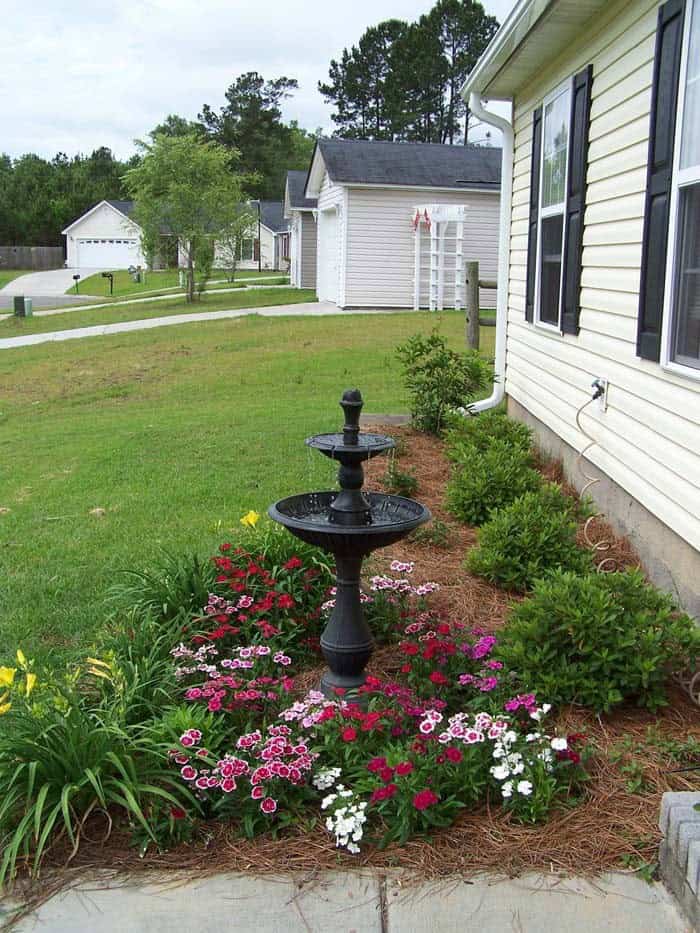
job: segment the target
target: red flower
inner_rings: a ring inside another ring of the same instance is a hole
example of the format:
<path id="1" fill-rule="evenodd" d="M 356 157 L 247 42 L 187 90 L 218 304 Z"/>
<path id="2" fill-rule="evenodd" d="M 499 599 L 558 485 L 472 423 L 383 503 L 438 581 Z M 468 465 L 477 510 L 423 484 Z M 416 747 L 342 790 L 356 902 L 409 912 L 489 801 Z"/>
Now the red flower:
<path id="1" fill-rule="evenodd" d="M 400 670 L 402 674 L 407 674 L 411 672 L 412 668 L 410 663 L 407 663 L 402 666 Z"/>
<path id="2" fill-rule="evenodd" d="M 451 631 L 451 626 L 447 623 L 440 623 L 437 627 L 437 632 L 442 635 L 449 635 Z"/>
<path id="3" fill-rule="evenodd" d="M 400 650 L 402 650 L 404 654 L 409 655 L 417 655 L 419 651 L 418 646 L 413 643 L 409 642 L 407 643 L 402 643 L 400 646 Z"/>
<path id="4" fill-rule="evenodd" d="M 222 544 L 221 544 L 219 549 L 223 554 L 231 549 L 231 544 L 229 543 L 224 543 Z"/>
<path id="5" fill-rule="evenodd" d="M 371 794 L 370 803 L 380 802 L 386 799 L 389 799 L 394 796 L 398 789 L 396 784 L 391 783 L 377 789 Z"/>
<path id="6" fill-rule="evenodd" d="M 283 568 L 290 571 L 301 567 L 302 566 L 302 562 L 300 558 L 294 555 L 292 558 L 283 565 Z"/>
<path id="7" fill-rule="evenodd" d="M 177 807 L 172 807 L 170 811 L 171 817 L 175 820 L 180 820 L 186 818 L 186 811 L 181 808 Z"/>
<path id="8" fill-rule="evenodd" d="M 387 766 L 386 758 L 382 757 L 376 757 L 371 759 L 367 766 L 368 770 L 373 773 L 377 773 Z"/>
<path id="9" fill-rule="evenodd" d="M 423 811 L 438 802 L 439 798 L 431 789 L 425 789 L 414 795 L 413 804 L 416 809 L 420 811 Z"/>
<path id="10" fill-rule="evenodd" d="M 429 676 L 429 680 L 433 683 L 437 685 L 445 685 L 449 683 L 449 679 L 440 671 L 433 671 Z"/>
<path id="11" fill-rule="evenodd" d="M 394 774 L 394 768 L 389 766 L 385 766 L 379 770 L 379 777 L 386 785 L 392 781 Z"/>
<path id="12" fill-rule="evenodd" d="M 348 727 L 341 731 L 341 736 L 342 740 L 349 743 L 355 741 L 357 737 L 357 730 L 353 727 Z"/>
<path id="13" fill-rule="evenodd" d="M 396 774 L 400 776 L 406 776 L 412 772 L 414 768 L 413 764 L 409 761 L 405 761 L 400 763 L 396 767 Z"/>
<path id="14" fill-rule="evenodd" d="M 295 603 L 294 599 L 288 594 L 284 594 L 279 595 L 277 602 L 279 608 L 284 609 L 290 609 L 294 607 Z"/>
<path id="15" fill-rule="evenodd" d="M 266 797 L 261 801 L 260 808 L 264 814 L 273 814 L 277 809 L 277 803 L 274 799 L 270 797 Z"/>
<path id="16" fill-rule="evenodd" d="M 448 747 L 445 751 L 445 756 L 449 761 L 453 763 L 457 763 L 461 762 L 463 757 L 460 749 L 452 747 Z"/>

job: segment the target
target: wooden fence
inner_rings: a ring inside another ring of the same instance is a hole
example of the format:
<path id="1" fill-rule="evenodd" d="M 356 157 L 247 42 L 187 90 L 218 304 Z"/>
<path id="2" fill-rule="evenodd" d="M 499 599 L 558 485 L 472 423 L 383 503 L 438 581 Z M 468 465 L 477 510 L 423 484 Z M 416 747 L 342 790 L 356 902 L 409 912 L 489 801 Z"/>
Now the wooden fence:
<path id="1" fill-rule="evenodd" d="M 55 269 L 63 267 L 65 258 L 63 247 L 41 246 L 0 246 L 0 269 L 24 269 L 36 271 Z"/>

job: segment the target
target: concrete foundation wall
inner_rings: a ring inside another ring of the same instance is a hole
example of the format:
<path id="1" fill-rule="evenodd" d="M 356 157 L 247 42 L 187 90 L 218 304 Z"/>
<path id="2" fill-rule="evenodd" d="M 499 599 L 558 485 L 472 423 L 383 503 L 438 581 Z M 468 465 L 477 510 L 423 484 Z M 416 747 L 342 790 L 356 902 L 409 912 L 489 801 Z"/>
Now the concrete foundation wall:
<path id="1" fill-rule="evenodd" d="M 617 533 L 627 537 L 637 552 L 649 577 L 655 585 L 671 594 L 684 610 L 700 620 L 700 553 L 662 522 L 608 476 L 592 464 L 585 459 L 585 471 L 601 480 L 587 491 L 605 518 Z M 579 490 L 586 482 L 576 465 L 578 454 L 574 449 L 515 400 L 508 397 L 508 414 L 527 424 L 534 432 L 536 443 L 545 455 L 561 461 L 568 481 Z"/>

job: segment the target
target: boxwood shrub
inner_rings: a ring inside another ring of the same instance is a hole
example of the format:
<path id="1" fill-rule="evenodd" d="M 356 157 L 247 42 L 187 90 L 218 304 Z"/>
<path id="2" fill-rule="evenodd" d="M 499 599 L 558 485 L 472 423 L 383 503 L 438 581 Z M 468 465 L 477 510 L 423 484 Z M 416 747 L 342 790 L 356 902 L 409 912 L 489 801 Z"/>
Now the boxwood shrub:
<path id="1" fill-rule="evenodd" d="M 535 691 L 539 699 L 555 704 L 576 703 L 602 713 L 628 700 L 653 710 L 667 703 L 665 686 L 670 673 L 695 662 L 700 653 L 700 630 L 689 616 L 678 611 L 670 598 L 647 583 L 639 570 L 608 574 L 593 573 L 581 576 L 569 571 L 556 571 L 535 582 L 532 595 L 514 607 L 499 640 L 498 657 L 515 672 L 523 688 Z"/>
<path id="2" fill-rule="evenodd" d="M 446 455 L 455 462 L 465 462 L 472 459 L 474 451 L 484 452 L 494 440 L 504 441 L 509 447 L 521 449 L 525 454 L 530 451 L 532 444 L 532 431 L 524 424 L 508 417 L 503 409 L 492 409 L 474 416 L 451 416 L 446 434 Z"/>
<path id="3" fill-rule="evenodd" d="M 508 505 L 521 495 L 536 490 L 541 484 L 541 477 L 532 467 L 532 455 L 521 448 L 512 446 L 504 439 L 493 439 L 482 452 L 476 448 L 456 466 L 447 488 L 447 505 L 450 511 L 463 522 L 474 525 L 481 525 L 488 519 L 493 511 Z"/>
<path id="4" fill-rule="evenodd" d="M 467 566 L 470 571 L 508 589 L 523 591 L 531 588 L 535 580 L 551 569 L 563 569 L 584 574 L 592 569 L 590 552 L 579 547 L 576 541 L 577 524 L 575 518 L 577 504 L 575 500 L 565 495 L 559 486 L 553 483 L 546 483 L 538 490 L 526 493 L 510 504 L 495 511 L 479 531 L 478 546 L 472 549 L 467 556 Z"/>

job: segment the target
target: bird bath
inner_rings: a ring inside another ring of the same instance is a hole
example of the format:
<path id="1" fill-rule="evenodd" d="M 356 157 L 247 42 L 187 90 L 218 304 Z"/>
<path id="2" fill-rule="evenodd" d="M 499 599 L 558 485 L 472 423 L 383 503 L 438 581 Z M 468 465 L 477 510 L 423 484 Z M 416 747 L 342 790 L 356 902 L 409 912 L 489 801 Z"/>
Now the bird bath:
<path id="1" fill-rule="evenodd" d="M 362 609 L 360 585 L 362 562 L 372 551 L 394 544 L 431 518 L 430 511 L 423 505 L 405 497 L 363 491 L 364 477 L 363 463 L 395 447 L 392 437 L 360 432 L 359 421 L 363 402 L 359 389 L 345 391 L 340 403 L 346 417 L 342 432 L 316 435 L 305 440 L 307 445 L 340 464 L 338 474 L 339 491 L 312 492 L 290 496 L 271 505 L 268 511 L 271 518 L 285 527 L 295 536 L 332 554 L 335 558 L 337 591 L 333 610 L 321 638 L 321 649 L 329 668 L 322 677 L 321 688 L 327 696 L 335 696 L 339 690 L 356 693 L 365 681 L 365 668 L 372 652 L 372 636 Z"/>

